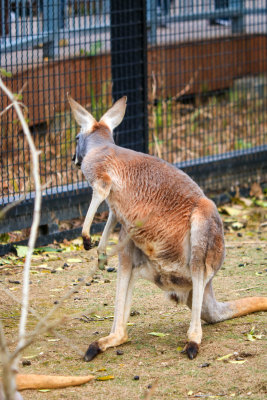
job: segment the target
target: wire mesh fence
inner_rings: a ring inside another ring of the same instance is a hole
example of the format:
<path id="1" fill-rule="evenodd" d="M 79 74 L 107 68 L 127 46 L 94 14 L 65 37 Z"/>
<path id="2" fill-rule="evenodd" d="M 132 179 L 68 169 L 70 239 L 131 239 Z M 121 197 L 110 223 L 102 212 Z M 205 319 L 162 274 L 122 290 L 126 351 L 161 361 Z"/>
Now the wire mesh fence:
<path id="1" fill-rule="evenodd" d="M 240 0 L 150 0 L 144 1 L 98 0 L 0 0 L 0 51 L 2 76 L 21 102 L 37 147 L 41 149 L 40 172 L 45 197 L 50 198 L 68 197 L 73 190 L 77 194 L 88 187 L 81 174 L 72 167 L 71 160 L 75 145 L 76 128 L 66 101 L 67 91 L 98 118 L 120 95 L 128 95 L 128 108 L 125 120 L 115 133 L 115 140 L 121 145 L 152 154 L 191 171 L 201 185 L 207 190 L 225 189 L 231 186 L 266 179 L 267 123 L 267 0 L 254 1 Z M 27 196 L 24 204 L 33 199 L 29 153 L 14 111 L 8 107 L 7 99 L 1 94 L 0 175 L 0 205 L 9 203 L 21 195 Z M 226 160 L 215 177 L 212 173 L 219 162 Z"/>

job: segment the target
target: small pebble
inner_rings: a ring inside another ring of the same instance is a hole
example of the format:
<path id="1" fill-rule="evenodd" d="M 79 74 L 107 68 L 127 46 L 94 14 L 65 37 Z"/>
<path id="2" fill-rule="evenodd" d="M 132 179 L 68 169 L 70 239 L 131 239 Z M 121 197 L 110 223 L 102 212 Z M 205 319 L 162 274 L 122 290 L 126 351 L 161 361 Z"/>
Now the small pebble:
<path id="1" fill-rule="evenodd" d="M 109 272 L 114 272 L 115 270 L 115 268 L 113 267 L 108 267 L 106 271 Z"/>
<path id="2" fill-rule="evenodd" d="M 256 248 L 257 251 L 261 251 L 261 248 Z"/>
<path id="3" fill-rule="evenodd" d="M 55 269 L 50 271 L 52 272 L 50 273 L 55 274 L 57 271 Z"/>
<path id="4" fill-rule="evenodd" d="M 116 353 L 118 355 L 122 355 L 125 353 L 121 350 L 117 350 Z"/>
<path id="5" fill-rule="evenodd" d="M 136 310 L 132 310 L 130 314 L 130 316 L 133 316 L 140 315 L 140 312 Z"/>
<path id="6" fill-rule="evenodd" d="M 139 380 L 140 378 L 140 377 L 136 375 L 137 376 L 134 376 L 133 380 Z"/>
<path id="7" fill-rule="evenodd" d="M 200 365 L 198 366 L 201 368 L 209 367 L 210 365 L 211 364 L 206 362 Z"/>
<path id="8" fill-rule="evenodd" d="M 242 267 L 245 265 L 242 263 L 241 263 L 237 266 Z"/>
<path id="9" fill-rule="evenodd" d="M 146 387 L 149 389 L 153 388 L 152 387 L 152 385 L 150 384 Z"/>
<path id="10" fill-rule="evenodd" d="M 22 365 L 25 366 L 30 366 L 31 365 L 31 361 L 29 360 L 22 360 Z"/>
<path id="11" fill-rule="evenodd" d="M 97 335 L 100 333 L 97 331 L 96 331 L 92 334 Z"/>
<path id="12" fill-rule="evenodd" d="M 63 268 L 66 268 L 70 266 L 66 263 L 64 263 L 63 266 Z"/>
<path id="13" fill-rule="evenodd" d="M 78 278 L 78 282 L 82 282 L 84 279 L 85 278 Z"/>
<path id="14" fill-rule="evenodd" d="M 109 279 L 105 279 L 104 282 L 105 283 L 110 283 L 110 280 Z"/>
<path id="15" fill-rule="evenodd" d="M 103 306 L 108 306 L 108 303 L 103 303 Z"/>
<path id="16" fill-rule="evenodd" d="M 91 284 L 92 283 L 88 282 L 84 285 L 89 286 L 91 286 Z"/>
<path id="17" fill-rule="evenodd" d="M 238 237 L 242 237 L 243 236 L 242 233 L 238 232 L 237 235 Z"/>
<path id="18" fill-rule="evenodd" d="M 17 280 L 9 280 L 8 282 L 12 284 L 21 284 L 21 282 Z"/>
<path id="19" fill-rule="evenodd" d="M 56 299 L 56 301 L 54 301 L 54 304 L 58 304 L 59 303 Z"/>

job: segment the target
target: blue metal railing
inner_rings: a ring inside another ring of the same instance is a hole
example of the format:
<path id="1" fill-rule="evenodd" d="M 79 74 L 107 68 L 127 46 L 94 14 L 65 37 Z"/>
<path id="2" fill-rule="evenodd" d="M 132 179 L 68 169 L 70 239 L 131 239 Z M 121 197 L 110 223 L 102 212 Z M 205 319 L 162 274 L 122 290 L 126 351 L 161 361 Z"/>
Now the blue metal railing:
<path id="1" fill-rule="evenodd" d="M 110 28 L 109 23 L 109 0 L 69 0 L 38 0 L 34 1 L 28 0 L 0 0 L 1 21 L 0 38 L 0 50 L 5 51 L 17 51 L 25 49 L 31 46 L 43 46 L 44 50 L 44 56 L 51 56 L 55 55 L 56 47 L 53 43 L 62 38 L 72 36 L 76 33 L 81 32 L 94 32 L 105 31 Z"/>
<path id="2" fill-rule="evenodd" d="M 69 38 L 79 33 L 85 34 L 106 32 L 110 30 L 110 0 L 0 0 L 1 22 L 0 36 L 0 51 L 4 52 L 17 51 L 36 46 L 43 47 L 43 56 L 55 57 L 58 51 L 58 41 L 66 37 Z M 148 39 L 151 44 L 157 44 L 157 31 L 158 27 L 191 21 L 225 19 L 231 20 L 231 33 L 241 33 L 246 32 L 246 15 L 267 15 L 267 0 L 253 1 L 241 0 L 147 0 L 147 13 Z"/>

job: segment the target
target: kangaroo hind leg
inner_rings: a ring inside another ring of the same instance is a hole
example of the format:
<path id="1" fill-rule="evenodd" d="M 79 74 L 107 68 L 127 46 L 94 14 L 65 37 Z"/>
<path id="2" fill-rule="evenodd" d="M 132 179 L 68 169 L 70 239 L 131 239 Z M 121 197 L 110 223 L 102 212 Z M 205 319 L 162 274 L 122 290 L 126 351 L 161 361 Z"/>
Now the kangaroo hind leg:
<path id="1" fill-rule="evenodd" d="M 192 312 L 190 325 L 188 331 L 188 342 L 186 346 L 186 353 L 190 359 L 196 358 L 202 338 L 201 316 L 204 294 L 206 286 L 220 266 L 222 262 L 224 253 L 222 230 L 221 223 L 217 214 L 215 206 L 209 199 L 202 199 L 199 205 L 193 213 L 191 219 L 191 249 L 190 266 L 192 281 Z"/>

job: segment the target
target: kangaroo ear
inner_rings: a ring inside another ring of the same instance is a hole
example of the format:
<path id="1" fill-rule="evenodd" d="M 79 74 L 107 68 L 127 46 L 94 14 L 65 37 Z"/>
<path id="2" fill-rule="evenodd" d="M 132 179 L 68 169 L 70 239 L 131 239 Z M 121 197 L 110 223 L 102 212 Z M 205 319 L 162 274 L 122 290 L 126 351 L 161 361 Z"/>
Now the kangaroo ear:
<path id="1" fill-rule="evenodd" d="M 90 132 L 93 126 L 96 122 L 95 118 L 83 107 L 73 99 L 72 99 L 70 95 L 68 93 L 67 97 L 75 119 L 76 121 L 81 127 L 84 132 L 88 131 Z"/>
<path id="2" fill-rule="evenodd" d="M 100 122 L 104 122 L 110 129 L 112 131 L 121 123 L 125 114 L 126 108 L 127 97 L 125 96 L 124 96 L 114 103 L 112 107 L 104 114 L 100 120 Z"/>

